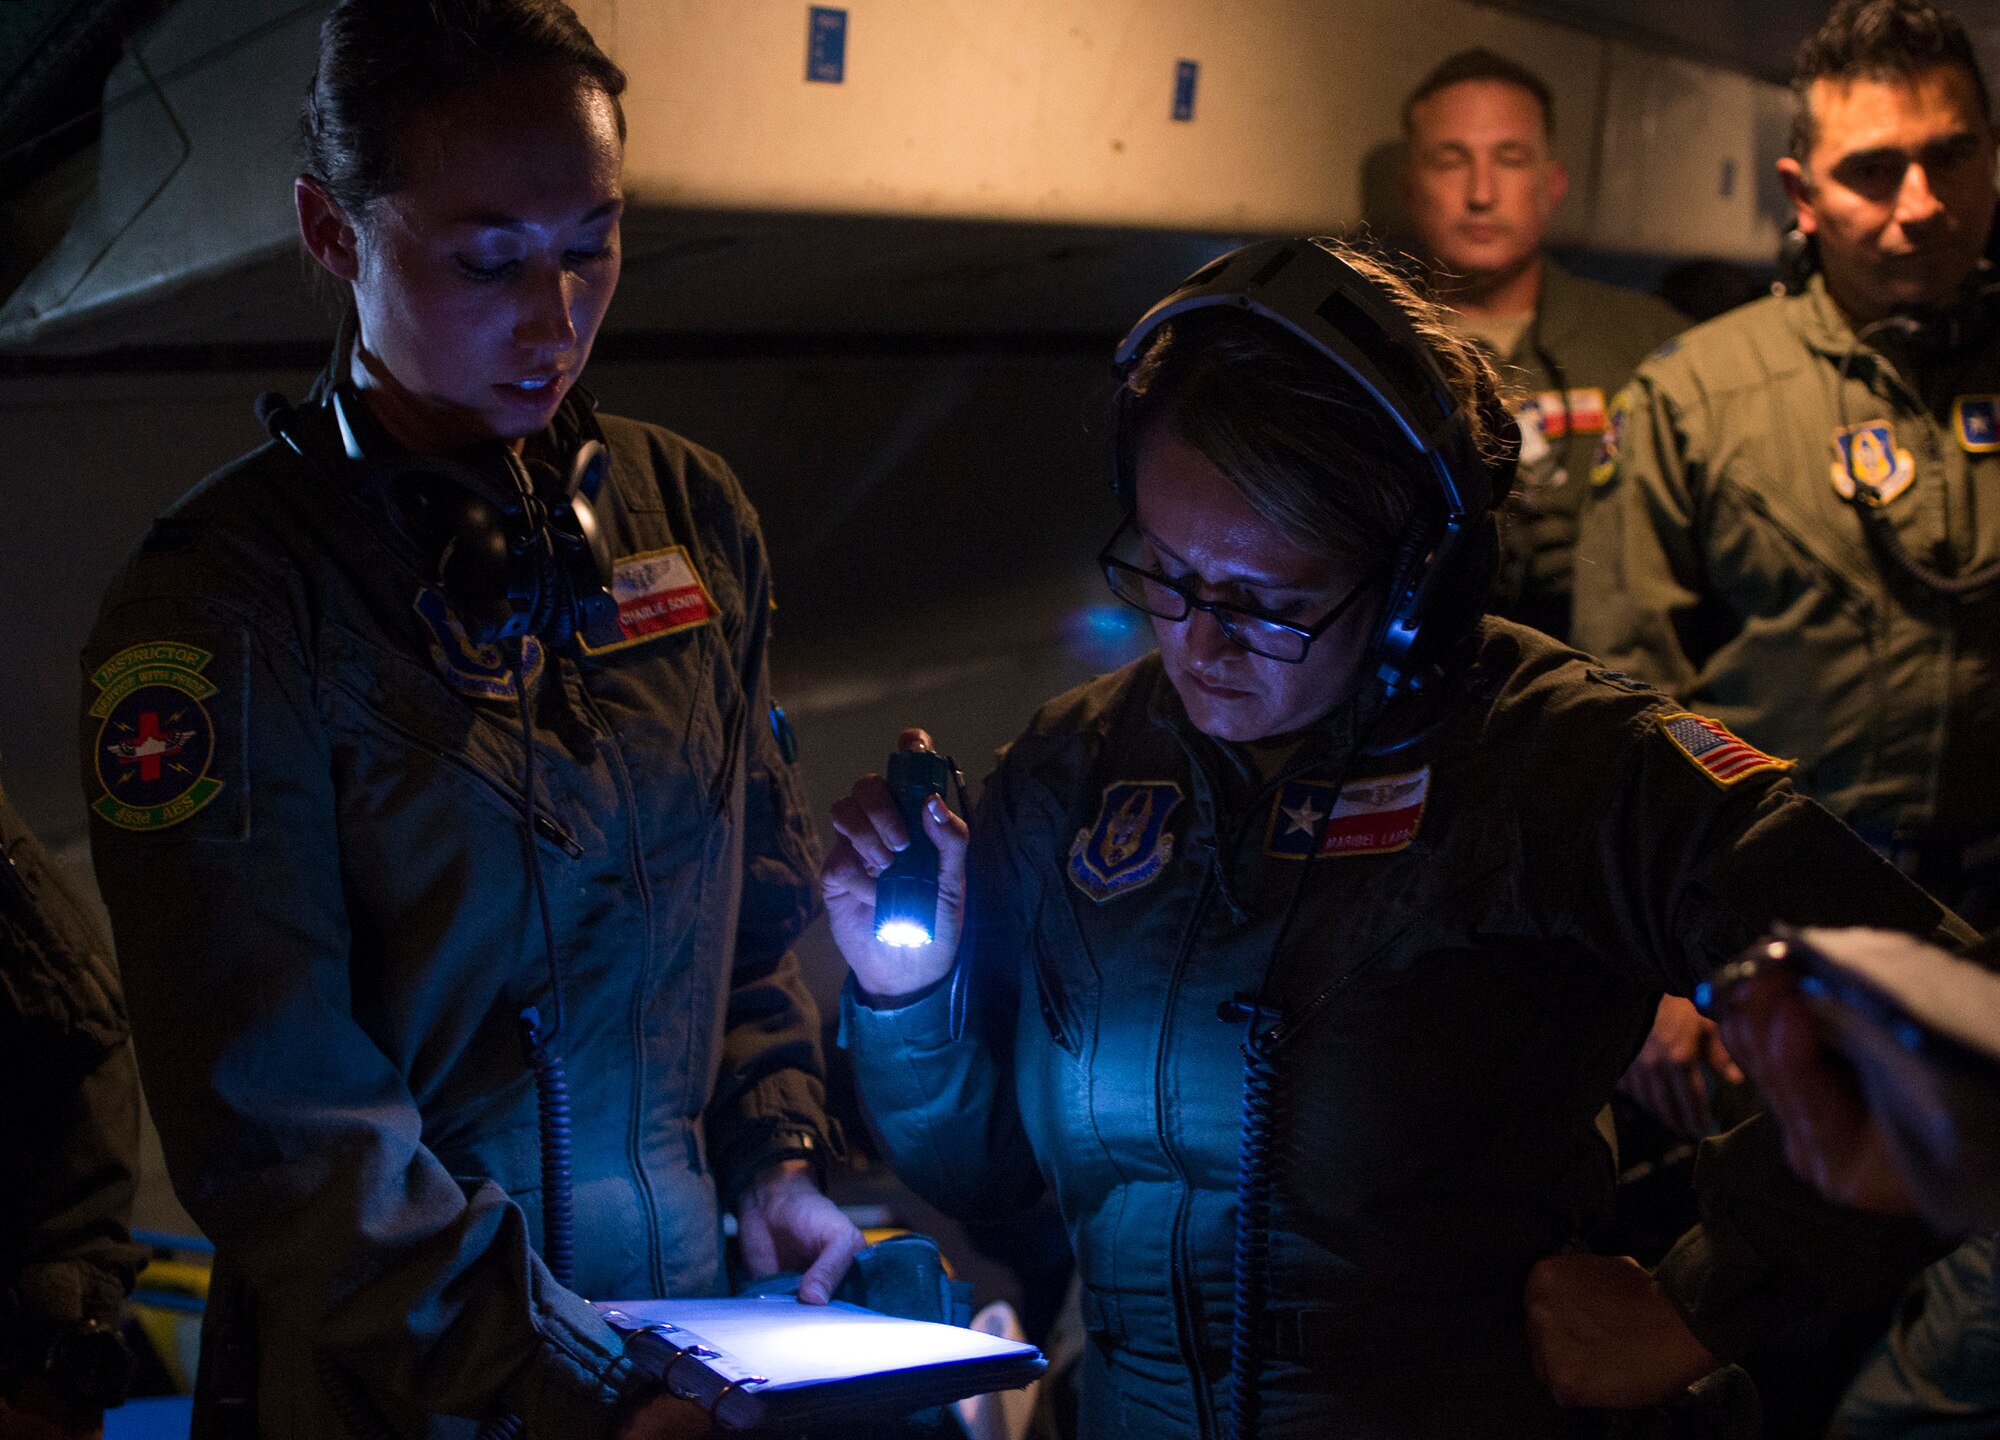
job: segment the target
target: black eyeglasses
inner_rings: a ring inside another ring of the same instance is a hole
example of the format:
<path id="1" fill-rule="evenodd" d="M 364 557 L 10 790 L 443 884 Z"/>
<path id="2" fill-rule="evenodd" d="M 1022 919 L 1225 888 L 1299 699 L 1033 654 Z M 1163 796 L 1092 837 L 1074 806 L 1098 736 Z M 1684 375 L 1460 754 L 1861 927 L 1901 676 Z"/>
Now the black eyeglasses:
<path id="1" fill-rule="evenodd" d="M 1240 648 L 1267 659 L 1294 664 L 1303 662 L 1311 642 L 1327 631 L 1374 583 L 1378 572 L 1371 570 L 1316 624 L 1305 628 L 1251 608 L 1227 602 L 1203 600 L 1189 586 L 1137 565 L 1115 553 L 1139 534 L 1132 517 L 1128 515 L 1097 557 L 1110 589 L 1119 599 L 1152 616 L 1174 622 L 1186 621 L 1195 610 L 1210 614 L 1226 637 Z"/>

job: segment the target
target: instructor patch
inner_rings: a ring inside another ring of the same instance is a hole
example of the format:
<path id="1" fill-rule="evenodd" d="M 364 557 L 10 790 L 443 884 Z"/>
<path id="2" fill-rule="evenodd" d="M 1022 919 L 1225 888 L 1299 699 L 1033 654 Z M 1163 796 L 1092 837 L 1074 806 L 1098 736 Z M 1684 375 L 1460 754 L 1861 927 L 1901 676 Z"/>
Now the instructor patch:
<path id="1" fill-rule="evenodd" d="M 610 590 L 617 605 L 621 638 L 603 646 L 582 645 L 587 654 L 602 654 L 704 625 L 721 613 L 694 568 L 684 545 L 618 559 Z"/>
<path id="2" fill-rule="evenodd" d="M 1176 782 L 1155 782 L 1119 782 L 1105 787 L 1093 827 L 1078 832 L 1069 854 L 1068 874 L 1075 885 L 1098 903 L 1149 884 L 1158 877 L 1173 855 L 1174 837 L 1165 830 L 1167 822 L 1183 796 Z"/>
<path id="3" fill-rule="evenodd" d="M 1720 785 L 1727 787 L 1753 774 L 1769 770 L 1786 770 L 1792 768 L 1792 762 L 1774 758 L 1743 741 L 1718 722 L 1686 711 L 1659 717 L 1661 729 L 1685 755 Z"/>
<path id="4" fill-rule="evenodd" d="M 1829 468 L 1834 488 L 1844 500 L 1854 500 L 1858 489 L 1864 489 L 1866 502 L 1878 506 L 1888 504 L 1908 489 L 1914 477 L 1914 462 L 1910 452 L 1896 444 L 1892 423 L 1885 420 L 1836 429 L 1832 438 L 1836 457 Z"/>
<path id="5" fill-rule="evenodd" d="M 1296 781 L 1285 784 L 1274 802 L 1264 853 L 1277 858 L 1304 859 L 1312 852 L 1314 836 L 1324 831 L 1318 851 L 1320 857 L 1393 853 L 1409 847 L 1417 835 L 1427 802 L 1430 768 L 1410 772 L 1352 780 L 1338 788 L 1324 782 Z"/>
<path id="6" fill-rule="evenodd" d="M 162 641 L 130 646 L 114 655 L 90 677 L 100 692 L 87 713 L 100 721 L 92 757 L 100 792 L 91 809 L 110 824 L 131 831 L 160 831 L 185 821 L 211 802 L 225 785 L 209 773 L 215 760 L 216 731 L 204 702 L 218 690 L 202 673 L 214 655 L 193 645 Z"/>

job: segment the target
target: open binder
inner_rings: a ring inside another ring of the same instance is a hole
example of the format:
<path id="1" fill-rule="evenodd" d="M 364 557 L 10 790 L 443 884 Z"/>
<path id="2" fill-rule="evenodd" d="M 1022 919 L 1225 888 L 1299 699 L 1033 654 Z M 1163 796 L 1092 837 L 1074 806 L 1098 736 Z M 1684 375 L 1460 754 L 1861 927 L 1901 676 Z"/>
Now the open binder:
<path id="1" fill-rule="evenodd" d="M 896 1318 L 841 1302 L 808 1306 L 789 1296 L 599 1302 L 594 1306 L 606 1321 L 626 1336 L 627 1350 L 639 1367 L 660 1377 L 672 1392 L 707 1409 L 720 1426 L 737 1430 L 804 1426 L 874 1414 L 901 1414 L 983 1393 L 1025 1386 L 1040 1376 L 1047 1364 L 1038 1348 L 954 1326 Z"/>

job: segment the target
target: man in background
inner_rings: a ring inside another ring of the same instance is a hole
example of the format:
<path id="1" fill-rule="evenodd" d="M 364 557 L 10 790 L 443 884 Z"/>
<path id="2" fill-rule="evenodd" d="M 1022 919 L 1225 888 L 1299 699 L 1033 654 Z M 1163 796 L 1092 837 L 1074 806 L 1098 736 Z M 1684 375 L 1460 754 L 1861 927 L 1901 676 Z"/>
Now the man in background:
<path id="1" fill-rule="evenodd" d="M 1606 424 L 1607 403 L 1640 360 L 1687 324 L 1685 319 L 1659 299 L 1569 274 L 1548 257 L 1544 243 L 1549 220 L 1568 187 L 1567 171 L 1551 150 L 1555 121 L 1552 94 L 1539 76 L 1491 50 L 1470 49 L 1447 58 L 1418 85 L 1404 105 L 1403 197 L 1437 293 L 1463 330 L 1488 348 L 1509 388 L 1522 429 L 1522 463 L 1512 513 L 1505 517 L 1506 557 L 1495 611 L 1562 639 L 1568 635 L 1571 603 L 1571 554 L 1590 461 Z"/>
<path id="2" fill-rule="evenodd" d="M 1551 90 L 1532 70 L 1487 49 L 1469 49 L 1450 56 L 1427 75 L 1405 102 L 1404 200 L 1438 294 L 1462 330 L 1484 345 L 1498 365 L 1521 427 L 1521 464 L 1512 502 L 1502 521 L 1504 559 L 1493 610 L 1561 639 L 1569 635 L 1576 518 L 1587 491 L 1587 472 L 1606 426 L 1607 404 L 1638 363 L 1688 322 L 1657 298 L 1570 274 L 1549 258 L 1544 244 L 1549 220 L 1568 188 L 1567 170 L 1552 152 L 1555 118 Z M 1667 996 L 1646 1048 L 1625 1081 L 1625 1092 L 1674 1134 L 1693 1140 L 1711 1128 L 1703 1067 L 1734 1076 L 1714 1030 L 1686 1001 Z M 1626 1135 L 1626 1151 L 1670 1149 L 1671 1139 Z M 1665 1238 L 1681 1232 L 1690 1216 L 1676 1211 L 1654 1226 Z"/>

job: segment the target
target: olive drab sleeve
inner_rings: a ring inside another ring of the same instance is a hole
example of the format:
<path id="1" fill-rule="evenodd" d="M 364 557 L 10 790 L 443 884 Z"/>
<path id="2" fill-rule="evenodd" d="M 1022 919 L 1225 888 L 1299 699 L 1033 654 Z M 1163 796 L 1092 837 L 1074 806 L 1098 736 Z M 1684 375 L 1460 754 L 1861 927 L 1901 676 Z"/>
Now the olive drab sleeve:
<path id="1" fill-rule="evenodd" d="M 1692 633 L 1703 593 L 1698 521 L 1704 461 L 1685 433 L 1674 404 L 1642 369 L 1613 400 L 1581 514 L 1575 558 L 1571 642 L 1615 670 L 1628 673 L 1673 694 L 1688 691 L 1702 662 Z"/>
<path id="2" fill-rule="evenodd" d="M 430 1412 L 479 1419 L 500 1408 L 521 1415 L 532 1434 L 608 1435 L 626 1371 L 617 1341 L 581 1300 L 555 1284 L 532 1249 L 522 1213 L 494 1183 L 451 1175 L 424 1143 L 418 1107 L 400 1072 L 353 1013 L 352 956 L 330 742 L 313 699 L 317 680 L 278 586 L 246 595 L 244 580 L 197 587 L 238 599 L 197 601 L 151 591 L 142 575 L 101 619 L 85 656 L 84 781 L 94 804 L 93 857 L 121 950 L 140 1061 L 178 1195 L 254 1294 L 261 1323 L 310 1338 L 316 1375 L 282 1377 L 295 1404 L 318 1395 L 320 1416 L 284 1416 L 283 1427 L 331 1434 L 337 1416 L 361 1415 L 395 1433 L 421 1433 Z"/>
<path id="3" fill-rule="evenodd" d="M 1012 1063 L 1022 970 L 1033 963 L 1036 870 L 1023 850 L 1012 769 L 1004 757 L 974 812 L 968 856 L 966 928 L 953 974 L 927 994 L 900 1009 L 873 1009 L 861 999 L 850 976 L 842 1001 L 842 1043 L 852 1053 L 863 1113 L 882 1153 L 905 1183 L 938 1208 L 959 1217 L 991 1216 L 1024 1207 L 1038 1195 L 1042 1183 L 1018 1108 Z"/>
<path id="4" fill-rule="evenodd" d="M 1977 941 L 1973 932 L 1884 861 L 1820 806 L 1793 791 L 1785 763 L 1762 754 L 1706 719 L 1663 701 L 1629 714 L 1626 744 L 1578 790 L 1595 792 L 1583 815 L 1554 805 L 1529 813 L 1528 847 L 1552 855 L 1571 845 L 1571 865 L 1536 867 L 1557 879 L 1543 902 L 1555 923 L 1650 987 L 1683 995 L 1777 924 L 1865 925 L 1904 930 L 1957 950 Z M 1704 1148 L 1698 1172 L 1704 1223 L 1685 1237 L 1659 1273 L 1697 1335 L 1717 1354 L 1731 1359 L 1801 1316 L 1834 1313 L 1893 1297 L 1916 1270 L 1947 1248 L 1919 1225 L 1857 1215 L 1820 1199 L 1785 1170 L 1775 1127 L 1763 1116 Z M 1565 746 L 1574 768 L 1584 750 L 1554 727 L 1548 744 Z"/>
<path id="5" fill-rule="evenodd" d="M 790 1156 L 803 1156 L 824 1167 L 827 1145 L 822 1059 L 817 1013 L 791 946 L 819 910 L 819 847 L 794 767 L 783 754 L 774 730 L 767 660 L 772 611 L 768 564 L 756 519 L 744 506 L 744 553 L 735 561 L 744 585 L 745 628 L 736 649 L 743 701 L 740 743 L 744 755 L 745 873 L 722 1045 L 721 1071 L 704 1119 L 720 1193 L 726 1202 L 739 1194 L 762 1168 Z"/>
<path id="6" fill-rule="evenodd" d="M 11 1286 L 34 1331 L 90 1319 L 113 1326 L 142 1258 L 128 1230 L 139 1168 L 139 1086 L 118 979 L 103 932 L 0 791 L 0 1091 L 9 1101 L 0 1111 L 0 1155 L 6 1156 L 8 1180 L 0 1197 L 0 1285 Z"/>

